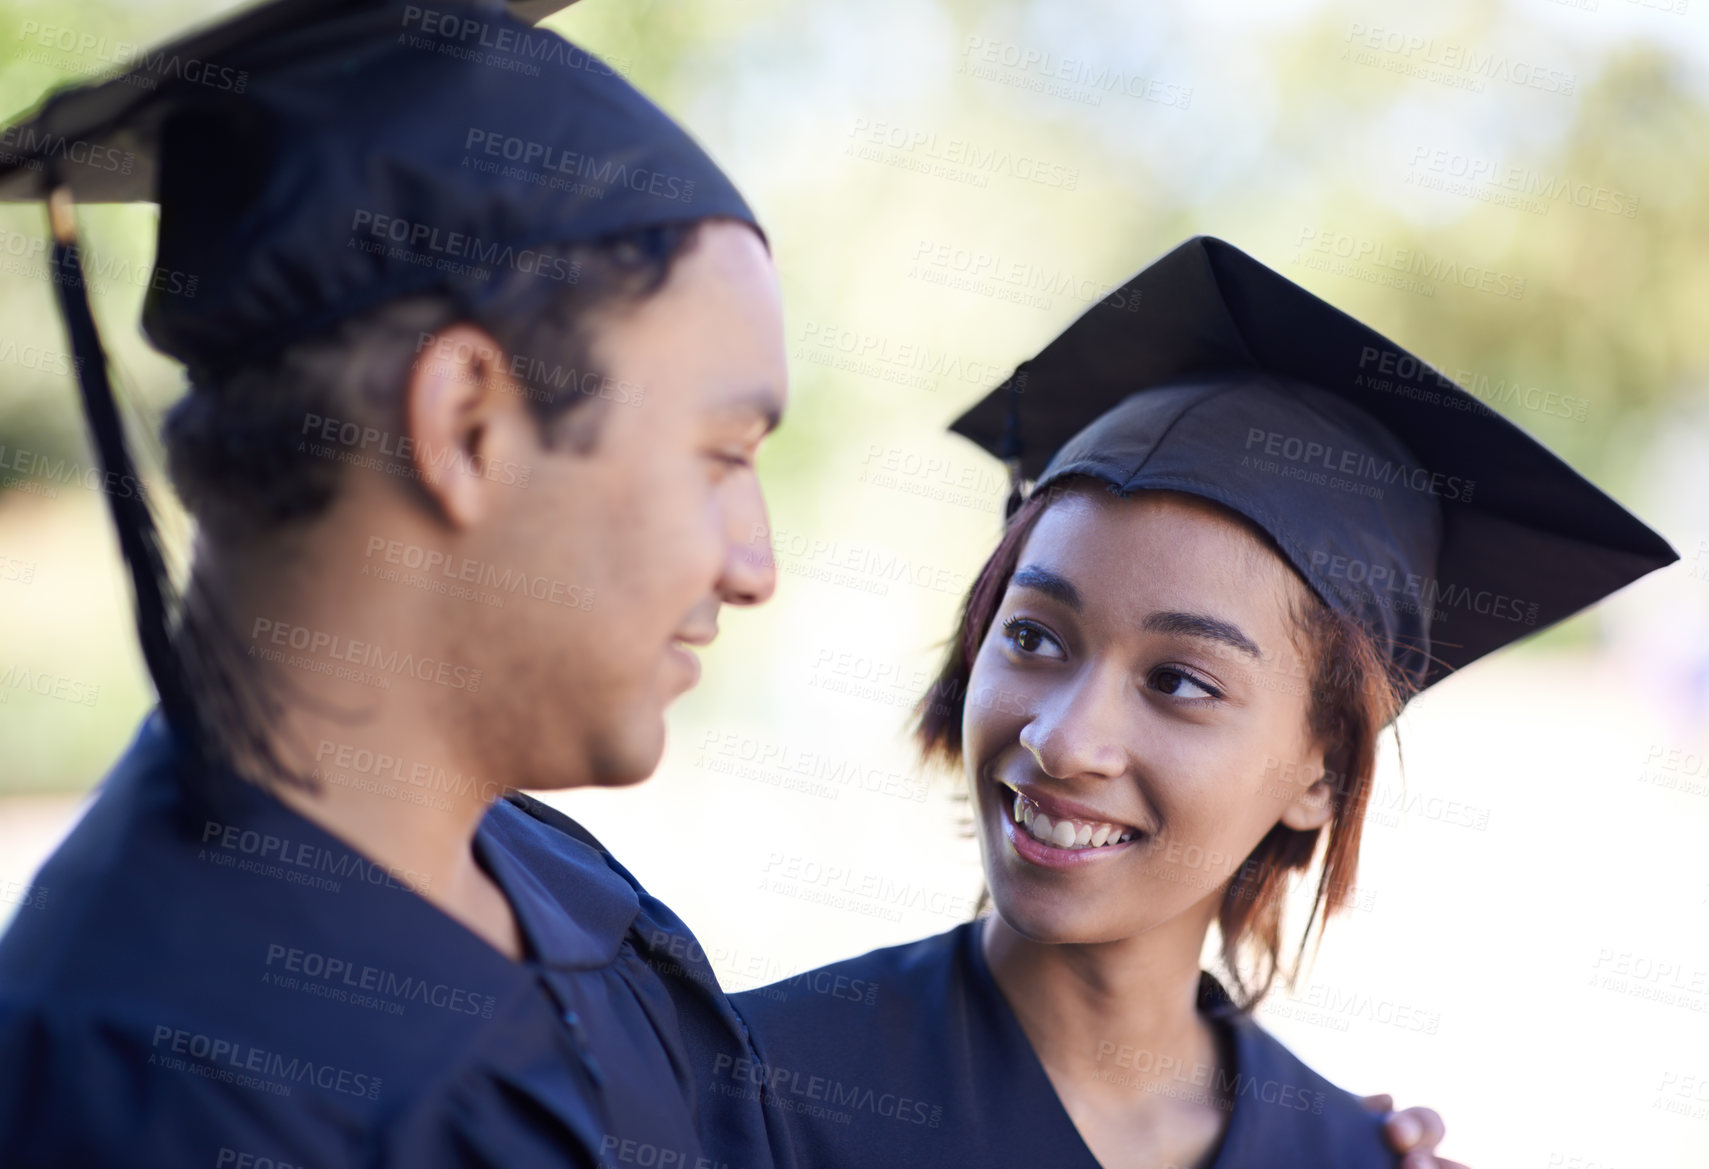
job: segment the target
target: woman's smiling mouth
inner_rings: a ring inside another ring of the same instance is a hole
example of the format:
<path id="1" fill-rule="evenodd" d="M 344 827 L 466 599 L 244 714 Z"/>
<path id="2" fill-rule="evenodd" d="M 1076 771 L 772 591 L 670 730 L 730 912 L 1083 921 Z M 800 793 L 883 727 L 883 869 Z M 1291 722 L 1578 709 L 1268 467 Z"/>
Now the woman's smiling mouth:
<path id="1" fill-rule="evenodd" d="M 1149 839 L 1145 833 L 1131 826 L 1062 814 L 1069 810 L 1055 805 L 1058 815 L 1050 815 L 1042 804 L 1055 804 L 1044 796 L 1031 796 L 1005 783 L 998 783 L 998 793 L 1002 798 L 1002 818 L 1005 835 L 1020 856 L 1030 862 L 1048 867 L 1063 868 L 1100 860 Z"/>

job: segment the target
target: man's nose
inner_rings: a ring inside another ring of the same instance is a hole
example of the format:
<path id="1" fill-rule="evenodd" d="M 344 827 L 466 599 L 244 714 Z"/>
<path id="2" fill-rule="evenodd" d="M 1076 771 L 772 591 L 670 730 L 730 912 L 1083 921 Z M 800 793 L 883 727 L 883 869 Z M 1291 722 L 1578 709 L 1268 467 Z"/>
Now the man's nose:
<path id="1" fill-rule="evenodd" d="M 776 564 L 765 502 L 756 480 L 751 491 L 744 492 L 727 514 L 727 532 L 724 568 L 718 583 L 718 593 L 726 603 L 737 605 L 756 605 L 769 600 L 775 592 L 777 576 Z"/>

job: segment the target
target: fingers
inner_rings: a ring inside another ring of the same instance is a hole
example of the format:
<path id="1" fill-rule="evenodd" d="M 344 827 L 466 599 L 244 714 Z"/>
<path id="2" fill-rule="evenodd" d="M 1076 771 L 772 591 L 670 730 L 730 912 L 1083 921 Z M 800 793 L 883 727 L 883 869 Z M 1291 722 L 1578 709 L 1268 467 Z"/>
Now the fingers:
<path id="1" fill-rule="evenodd" d="M 1399 1163 L 1399 1169 L 1468 1169 L 1462 1163 L 1436 1158 L 1430 1154 L 1422 1151 L 1415 1151 L 1404 1156 Z"/>
<path id="2" fill-rule="evenodd" d="M 1362 1097 L 1361 1102 L 1362 1106 L 1368 1110 L 1383 1114 L 1393 1112 L 1393 1097 L 1388 1094 L 1378 1094 Z"/>
<path id="3" fill-rule="evenodd" d="M 1434 1150 L 1444 1134 L 1444 1126 L 1438 1114 L 1427 1108 L 1411 1108 L 1387 1117 L 1383 1125 L 1385 1137 L 1392 1149 L 1402 1155 L 1399 1161 L 1400 1169 L 1442 1169 L 1434 1155 Z"/>

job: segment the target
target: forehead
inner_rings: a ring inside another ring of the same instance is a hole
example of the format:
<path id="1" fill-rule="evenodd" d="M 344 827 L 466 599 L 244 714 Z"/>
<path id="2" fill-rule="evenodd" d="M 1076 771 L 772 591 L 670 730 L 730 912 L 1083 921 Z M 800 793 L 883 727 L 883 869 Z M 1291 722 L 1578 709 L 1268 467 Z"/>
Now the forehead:
<path id="1" fill-rule="evenodd" d="M 787 368 L 779 292 L 771 260 L 759 238 L 747 227 L 717 222 L 705 224 L 687 251 L 676 259 L 664 284 L 647 298 L 604 319 L 596 346 L 599 359 L 613 374 L 629 379 L 644 392 L 650 424 L 765 426 L 784 409 L 787 391 Z"/>
<path id="2" fill-rule="evenodd" d="M 1162 610 L 1201 612 L 1242 625 L 1269 651 L 1280 636 L 1291 633 L 1291 620 L 1305 586 L 1265 539 L 1242 518 L 1210 501 L 1171 492 L 1146 491 L 1122 498 L 1096 489 L 1075 491 L 1050 505 L 1029 535 L 1016 564 L 1045 567 L 1074 583 L 1089 613 L 1106 614 L 1137 626 L 1146 614 Z"/>

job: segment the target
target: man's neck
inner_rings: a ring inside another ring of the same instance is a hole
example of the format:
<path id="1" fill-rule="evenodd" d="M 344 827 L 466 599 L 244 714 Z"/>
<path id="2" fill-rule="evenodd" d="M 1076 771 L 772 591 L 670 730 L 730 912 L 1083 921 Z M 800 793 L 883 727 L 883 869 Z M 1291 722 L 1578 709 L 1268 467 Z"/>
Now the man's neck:
<path id="1" fill-rule="evenodd" d="M 218 590 L 245 650 L 246 681 L 277 695 L 283 712 L 267 730 L 279 758 L 294 771 L 313 778 L 313 790 L 275 784 L 277 798 L 390 871 L 411 874 L 409 884 L 418 894 L 514 960 L 525 950 L 518 924 L 504 894 L 474 858 L 473 839 L 487 808 L 506 791 L 506 778 L 490 770 L 497 762 L 478 758 L 464 733 L 467 712 L 457 708 L 463 694 L 407 671 L 396 674 L 364 668 L 357 646 L 408 655 L 412 661 L 441 662 L 447 656 L 433 639 L 444 626 L 426 598 L 413 598 L 406 589 L 386 595 L 345 582 L 358 568 L 315 558 L 313 546 L 295 548 L 271 563 L 207 560 L 198 566 L 206 584 Z"/>

